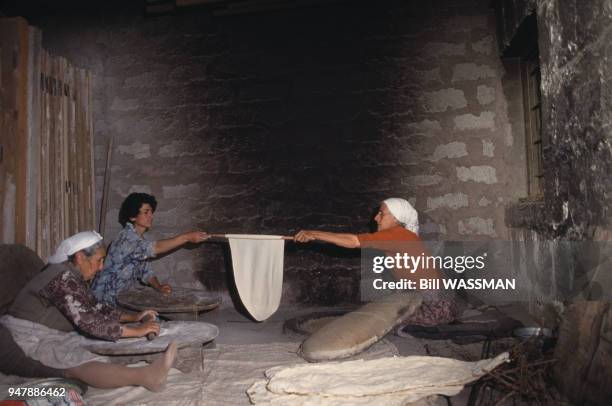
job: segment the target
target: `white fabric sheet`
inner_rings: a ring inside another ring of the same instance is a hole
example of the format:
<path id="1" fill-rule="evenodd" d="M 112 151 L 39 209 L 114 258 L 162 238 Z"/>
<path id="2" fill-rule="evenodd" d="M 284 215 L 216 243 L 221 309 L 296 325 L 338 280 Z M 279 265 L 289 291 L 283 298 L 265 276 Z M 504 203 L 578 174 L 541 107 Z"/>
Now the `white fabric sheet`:
<path id="1" fill-rule="evenodd" d="M 281 236 L 267 235 L 250 235 L 227 234 L 231 251 L 235 282 L 239 295 L 244 306 L 255 320 L 262 321 L 270 317 L 279 307 L 282 292 L 284 249 L 284 241 Z"/>
<path id="2" fill-rule="evenodd" d="M 26 355 L 48 366 L 63 369 L 77 366 L 90 361 L 108 361 L 108 358 L 94 354 L 84 349 L 82 346 L 91 341 L 77 332 L 65 332 L 53 329 L 40 324 L 8 315 L 5 315 L 0 318 L 0 323 L 4 324 L 11 333 L 15 341 Z"/>

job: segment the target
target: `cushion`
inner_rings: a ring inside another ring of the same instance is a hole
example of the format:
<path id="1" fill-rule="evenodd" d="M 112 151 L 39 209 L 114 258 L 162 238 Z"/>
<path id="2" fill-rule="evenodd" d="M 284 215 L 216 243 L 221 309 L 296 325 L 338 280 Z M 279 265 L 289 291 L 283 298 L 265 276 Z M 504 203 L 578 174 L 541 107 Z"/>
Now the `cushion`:
<path id="1" fill-rule="evenodd" d="M 0 281 L 0 315 L 5 313 L 8 309 L 18 293 L 44 266 L 43 262 L 34 251 L 23 245 L 11 244 L 0 244 Z"/>

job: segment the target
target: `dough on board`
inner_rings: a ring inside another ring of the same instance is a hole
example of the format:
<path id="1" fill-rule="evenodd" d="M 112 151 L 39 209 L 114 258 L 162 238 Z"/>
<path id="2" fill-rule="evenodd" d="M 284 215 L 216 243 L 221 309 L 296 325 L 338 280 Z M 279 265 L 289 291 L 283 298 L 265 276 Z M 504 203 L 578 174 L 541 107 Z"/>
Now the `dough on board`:
<path id="1" fill-rule="evenodd" d="M 231 251 L 235 282 L 239 295 L 244 306 L 253 318 L 258 321 L 262 321 L 270 317 L 279 307 L 282 292 L 284 249 L 284 241 L 281 236 L 269 235 L 257 235 L 227 234 Z"/>

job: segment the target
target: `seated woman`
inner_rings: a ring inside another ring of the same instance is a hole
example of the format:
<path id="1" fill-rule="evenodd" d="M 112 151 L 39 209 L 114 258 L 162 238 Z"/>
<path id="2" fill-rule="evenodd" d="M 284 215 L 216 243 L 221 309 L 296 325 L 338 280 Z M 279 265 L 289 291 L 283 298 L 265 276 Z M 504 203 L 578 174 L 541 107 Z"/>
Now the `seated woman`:
<path id="1" fill-rule="evenodd" d="M 392 256 L 401 251 L 413 256 L 418 256 L 426 252 L 418 235 L 418 214 L 408 201 L 398 198 L 390 198 L 382 202 L 378 212 L 374 218 L 377 225 L 377 231 L 373 233 L 356 234 L 306 230 L 299 231 L 294 238 L 297 242 L 323 241 L 347 248 L 374 248 L 386 251 L 388 256 Z M 455 302 L 451 293 L 435 289 L 437 290 L 421 290 L 423 297 L 423 304 L 405 323 L 428 325 L 445 324 L 455 320 L 457 313 Z M 392 270 L 396 280 L 406 279 L 415 281 L 417 288 L 419 284 L 419 279 L 438 279 L 442 277 L 439 271 L 435 269 L 422 267 L 411 272 L 405 268 L 401 269 L 396 268 Z"/>
<path id="2" fill-rule="evenodd" d="M 87 362 L 66 368 L 62 365 L 45 365 L 31 358 L 27 346 L 19 345 L 20 326 L 28 324 L 27 335 L 32 336 L 47 330 L 42 326 L 61 331 L 77 331 L 90 336 L 113 341 L 123 337 L 142 337 L 149 333 L 159 334 L 161 328 L 157 322 L 145 320 L 157 316 L 155 311 L 147 310 L 137 314 L 127 314 L 107 305 L 98 302 L 89 290 L 87 283 L 102 269 L 105 253 L 102 237 L 94 231 L 79 233 L 63 241 L 53 256 L 49 258 L 49 264 L 20 291 L 7 314 L 0 319 L 0 355 L 3 360 L 1 369 L 3 373 L 32 377 L 66 377 L 79 379 L 93 386 L 101 388 L 112 388 L 131 385 L 141 385 L 152 391 L 157 391 L 162 389 L 177 352 L 176 343 L 171 343 L 163 356 L 146 367 L 134 368 L 94 361 Z M 90 355 L 83 350 L 74 347 L 60 349 L 61 341 L 56 348 L 43 349 L 49 352 L 68 353 L 85 352 L 84 358 Z M 123 322 L 141 322 L 135 326 L 124 325 Z"/>
<path id="3" fill-rule="evenodd" d="M 173 290 L 169 284 L 161 284 L 154 274 L 149 260 L 157 256 L 178 248 L 188 242 L 197 243 L 205 241 L 208 237 L 206 233 L 199 231 L 188 232 L 169 239 L 154 241 L 149 241 L 144 238 L 144 233 L 152 227 L 153 219 L 157 204 L 155 197 L 145 193 L 131 193 L 122 203 L 119 214 L 119 222 L 124 228 L 118 235 L 109 248 L 105 262 L 103 272 L 97 275 L 91 286 L 91 290 L 98 300 L 115 306 L 118 293 L 139 284 L 149 285 L 161 293 L 169 293 Z"/>

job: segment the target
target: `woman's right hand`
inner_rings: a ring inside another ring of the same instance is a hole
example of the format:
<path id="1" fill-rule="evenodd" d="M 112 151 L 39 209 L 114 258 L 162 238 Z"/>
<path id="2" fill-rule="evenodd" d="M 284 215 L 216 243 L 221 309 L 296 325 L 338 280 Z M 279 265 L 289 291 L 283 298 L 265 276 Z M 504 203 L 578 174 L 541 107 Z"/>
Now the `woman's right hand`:
<path id="1" fill-rule="evenodd" d="M 159 335 L 160 331 L 160 324 L 155 321 L 144 321 L 137 325 L 121 325 L 122 331 L 121 337 L 124 338 L 145 337 L 147 334 L 152 333 Z"/>
<path id="2" fill-rule="evenodd" d="M 202 242 L 206 240 L 211 237 L 205 232 L 201 231 L 192 231 L 194 232 L 189 232 L 185 233 L 182 235 L 188 243 L 189 242 L 194 243 L 198 243 Z"/>
<path id="3" fill-rule="evenodd" d="M 140 324 L 136 329 L 138 330 L 138 336 L 136 337 L 143 337 L 150 333 L 154 333 L 155 335 L 159 335 L 160 331 L 160 325 L 158 322 L 154 321 L 145 321 Z"/>

